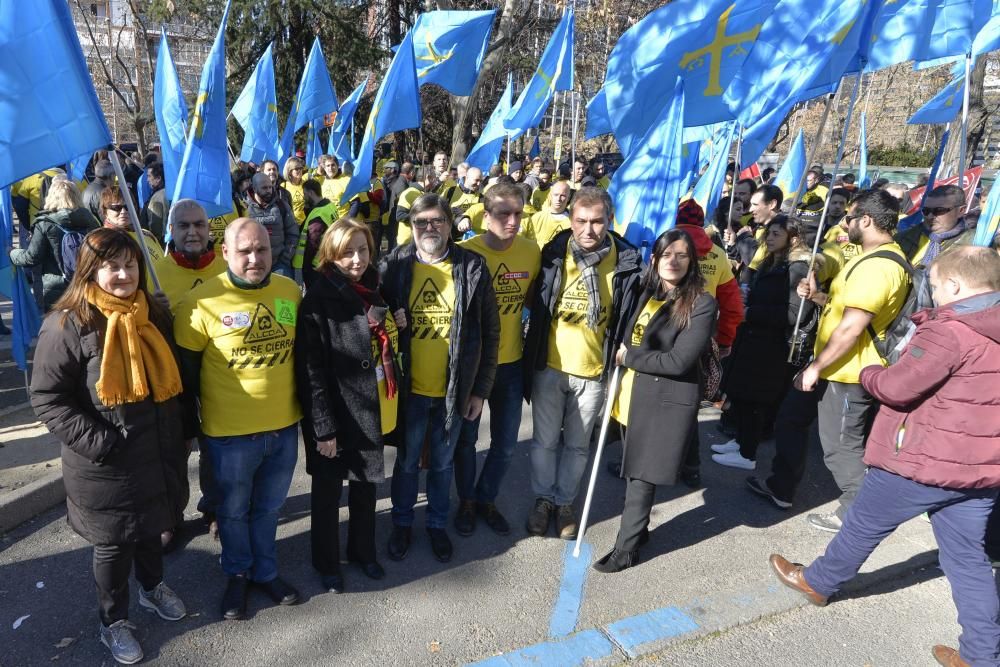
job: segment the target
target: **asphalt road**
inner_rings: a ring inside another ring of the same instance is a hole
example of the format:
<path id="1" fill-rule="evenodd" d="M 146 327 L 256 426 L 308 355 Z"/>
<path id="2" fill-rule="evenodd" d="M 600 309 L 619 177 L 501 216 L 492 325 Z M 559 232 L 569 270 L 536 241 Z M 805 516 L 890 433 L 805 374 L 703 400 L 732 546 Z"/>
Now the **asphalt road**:
<path id="1" fill-rule="evenodd" d="M 708 459 L 708 445 L 724 439 L 715 432 L 711 413 L 702 424 L 703 489 L 660 489 L 651 527 L 652 537 L 639 566 L 612 576 L 572 564 L 560 539 L 528 537 L 522 523 L 533 501 L 528 482 L 529 418 L 522 423 L 521 442 L 499 503 L 515 527 L 509 537 L 496 536 L 481 522 L 472 538 L 453 536 L 456 558 L 444 566 L 433 559 L 423 529 L 421 504 L 409 558 L 398 564 L 383 554 L 390 527 L 387 483 L 379 488 L 378 545 L 388 577 L 380 583 L 367 580 L 353 565 L 343 565 L 349 591 L 341 596 L 324 592 L 309 561 L 309 480 L 301 460 L 279 527 L 279 557 L 283 576 L 299 588 L 305 600 L 295 607 L 275 608 L 259 592 L 251 595 L 249 619 L 237 623 L 219 620 L 218 603 L 225 583 L 218 564 L 219 545 L 203 533 L 194 534 L 184 549 L 167 557 L 166 580 L 187 602 L 189 618 L 170 624 L 140 610 L 133 596 L 132 617 L 150 665 L 414 665 L 615 664 L 637 657 L 652 665 L 933 665 L 928 646 L 939 642 L 955 644 L 958 631 L 947 584 L 934 566 L 935 548 L 928 524 L 918 520 L 906 524 L 881 546 L 842 600 L 825 609 L 805 608 L 801 598 L 775 583 L 765 560 L 773 550 L 805 562 L 821 554 L 830 535 L 807 528 L 803 516 L 818 507 L 828 511 L 837 493 L 817 451 L 812 452 L 807 480 L 792 511 L 782 512 L 743 490 L 744 472 L 720 468 Z M 64 509 L 56 508 L 0 538 L 0 666 L 113 663 L 95 635 L 98 624 L 88 545 L 65 525 Z M 599 558 L 613 543 L 624 490 L 621 481 L 601 472 L 594 507 L 590 556 Z M 195 527 L 197 491 L 188 510 Z M 760 457 L 767 462 L 774 449 L 765 444 Z"/>

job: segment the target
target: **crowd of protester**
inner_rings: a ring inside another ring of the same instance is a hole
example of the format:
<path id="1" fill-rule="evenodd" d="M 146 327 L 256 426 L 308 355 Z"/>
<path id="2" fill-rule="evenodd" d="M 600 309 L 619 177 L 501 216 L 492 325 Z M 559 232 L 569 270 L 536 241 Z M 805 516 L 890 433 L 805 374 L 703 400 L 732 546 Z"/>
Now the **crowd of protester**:
<path id="1" fill-rule="evenodd" d="M 756 473 L 760 443 L 775 438 L 771 472 L 746 478 L 747 490 L 782 509 L 792 508 L 803 477 L 811 428 L 816 422 L 825 463 L 841 492 L 835 513 L 807 515 L 810 526 L 835 534 L 826 554 L 807 568 L 776 555 L 770 561 L 780 580 L 823 605 L 899 523 L 927 511 L 964 630 L 958 650 L 934 647 L 941 664 L 995 664 L 1000 650 L 999 606 L 990 568 L 1000 531 L 986 529 L 1000 482 L 1000 409 L 1000 254 L 968 245 L 979 218 L 958 186 L 933 187 L 923 202 L 921 223 L 898 230 L 911 199 L 896 183 L 860 189 L 848 173 L 834 184 L 819 166 L 809 169 L 801 196 L 789 197 L 767 179 L 738 177 L 731 167 L 722 198 L 710 216 L 691 198 L 680 203 L 675 224 L 649 248 L 637 248 L 616 232 L 606 164 L 581 158 L 562 165 L 526 156 L 484 172 L 437 153 L 427 165 L 384 153 L 368 191 L 341 202 L 353 169 L 326 154 L 312 173 L 301 158 L 236 165 L 231 211 L 212 218 L 194 200 L 167 201 L 163 166 L 155 154 L 132 162 L 124 184 L 117 183 L 106 155 L 94 156 L 89 182 L 73 183 L 57 168 L 24 180 L 12 190 L 23 236 L 11 262 L 33 269 L 39 303 L 47 313 L 35 353 L 30 399 L 38 416 L 62 442 L 69 524 L 92 545 L 102 641 L 123 665 L 144 657 L 128 616 L 130 571 L 135 568 L 140 605 L 171 621 L 186 616 L 184 604 L 164 581 L 164 553 L 177 546 L 189 495 L 187 458 L 198 451 L 199 512 L 221 546 L 221 617 L 243 619 L 251 589 L 284 606 L 298 602 L 298 591 L 282 577 L 275 544 L 278 519 L 297 465 L 300 432 L 311 482 L 311 559 L 325 590 L 345 591 L 338 526 L 344 480 L 349 491 L 346 559 L 372 580 L 386 576 L 376 543 L 376 488 L 391 476 L 392 530 L 383 554 L 401 562 L 419 539 L 413 529 L 421 469 L 426 474 L 425 540 L 437 561 L 450 562 L 454 548 L 448 529 L 468 537 L 481 522 L 501 536 L 512 532 L 503 487 L 517 445 L 524 400 L 530 404 L 532 508 L 520 521 L 530 536 L 578 537 L 578 501 L 596 426 L 608 402 L 622 456 L 607 467 L 627 482 L 617 540 L 592 567 L 611 574 L 639 564 L 658 485 L 701 485 L 698 409 L 716 403 L 731 441 L 711 447 L 713 464 Z M 475 452 L 485 405 L 489 405 L 489 448 L 481 465 Z M 392 475 L 386 475 L 384 447 L 397 448 Z M 125 197 L 133 197 L 140 218 L 133 221 Z"/>

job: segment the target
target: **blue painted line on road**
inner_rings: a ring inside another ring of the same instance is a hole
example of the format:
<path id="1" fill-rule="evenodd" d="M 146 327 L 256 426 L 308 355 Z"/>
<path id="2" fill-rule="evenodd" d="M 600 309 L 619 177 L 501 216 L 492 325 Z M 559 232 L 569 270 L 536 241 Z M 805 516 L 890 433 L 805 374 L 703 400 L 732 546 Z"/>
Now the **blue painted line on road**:
<path id="1" fill-rule="evenodd" d="M 675 607 L 667 607 L 620 620 L 607 626 L 607 633 L 625 652 L 631 659 L 639 655 L 636 649 L 642 645 L 687 633 L 698 629 L 698 624 L 689 616 Z"/>
<path id="2" fill-rule="evenodd" d="M 564 637 L 573 633 L 576 628 L 583 597 L 583 591 L 587 573 L 590 565 L 592 552 L 590 543 L 582 543 L 579 558 L 573 556 L 575 542 L 568 542 L 565 546 L 563 562 L 563 571 L 558 596 L 551 616 L 549 628 L 549 638 L 556 638 Z"/>
<path id="3" fill-rule="evenodd" d="M 601 631 L 594 629 L 580 632 L 563 639 L 546 642 L 474 663 L 468 667 L 525 667 L 552 666 L 569 667 L 586 664 L 586 662 L 610 657 L 613 652 L 613 645 Z"/>

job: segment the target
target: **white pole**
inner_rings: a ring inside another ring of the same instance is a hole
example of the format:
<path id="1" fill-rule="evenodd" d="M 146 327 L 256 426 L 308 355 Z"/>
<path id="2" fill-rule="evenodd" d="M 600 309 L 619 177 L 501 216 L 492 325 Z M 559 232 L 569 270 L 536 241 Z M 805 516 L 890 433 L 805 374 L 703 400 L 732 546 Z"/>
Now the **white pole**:
<path id="1" fill-rule="evenodd" d="M 862 74 L 859 72 L 853 86 L 845 121 L 844 127 L 838 148 L 833 173 L 836 174 L 842 160 L 846 142 L 850 128 L 853 110 L 858 96 Z M 808 270 L 809 274 L 813 273 L 816 255 L 819 251 L 819 245 L 824 236 L 824 229 L 829 207 L 830 196 L 825 199 L 811 255 Z M 795 350 L 795 343 L 800 325 L 805 302 L 804 298 L 800 303 L 791 341 L 788 360 L 793 358 Z"/>
<path id="2" fill-rule="evenodd" d="M 802 189 L 806 172 L 814 162 L 825 130 L 825 126 L 827 121 L 834 97 L 834 94 L 830 93 L 826 98 L 824 110 L 819 123 L 807 161 L 806 168 L 800 178 L 796 185 L 796 193 L 791 212 L 794 214 L 801 200 L 803 194 Z"/>
<path id="3" fill-rule="evenodd" d="M 576 90 L 572 91 L 572 98 L 573 119 L 571 129 L 571 142 L 572 140 L 571 154 L 574 168 L 575 168 L 576 156 L 576 148 L 578 133 L 578 119 L 579 107 L 580 107 Z"/>
<path id="4" fill-rule="evenodd" d="M 609 391 L 606 397 L 606 403 L 598 442 L 585 501 L 574 551 L 574 557 L 578 559 L 586 530 L 594 490 L 609 426 L 612 407 L 615 401 L 620 380 L 621 366 L 616 366 L 613 372 Z"/>
<path id="5" fill-rule="evenodd" d="M 968 123 L 970 96 L 970 85 L 972 58 L 971 53 L 966 55 L 965 64 L 965 72 L 962 113 L 962 122 L 961 131 L 959 139 L 959 162 L 958 164 L 959 186 L 964 189 L 965 183 L 964 174 L 966 167 L 966 160 Z"/>
<path id="6" fill-rule="evenodd" d="M 117 148 L 112 144 L 109 148 L 109 157 L 117 177 L 120 190 L 130 217 L 131 224 L 145 261 L 147 270 L 153 282 L 156 291 L 160 291 L 161 287 L 153 266 L 145 241 L 143 233 L 131 194 L 128 189 L 117 153 Z"/>

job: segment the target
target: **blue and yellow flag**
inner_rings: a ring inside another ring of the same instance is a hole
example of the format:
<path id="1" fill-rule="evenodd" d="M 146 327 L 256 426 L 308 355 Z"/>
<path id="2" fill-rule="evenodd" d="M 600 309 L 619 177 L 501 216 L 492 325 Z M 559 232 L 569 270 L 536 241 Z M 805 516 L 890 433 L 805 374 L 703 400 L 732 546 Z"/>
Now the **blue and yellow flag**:
<path id="1" fill-rule="evenodd" d="M 556 91 L 571 90 L 574 84 L 574 12 L 572 8 L 567 8 L 564 13 L 541 57 L 537 69 L 525 88 L 521 93 L 503 124 L 513 139 L 526 131 L 539 125 Z"/>
<path id="2" fill-rule="evenodd" d="M 372 173 L 374 145 L 381 138 L 390 132 L 419 127 L 422 119 L 411 31 L 407 33 L 395 54 L 375 97 L 358 153 L 354 171 L 340 203 L 345 203 L 357 194 L 369 190 Z"/>
<path id="3" fill-rule="evenodd" d="M 612 133 L 612 127 L 608 112 L 606 96 L 603 86 L 586 105 L 586 119 L 585 140 L 587 140 L 603 135 Z"/>
<path id="4" fill-rule="evenodd" d="M 868 55 L 866 71 L 875 71 L 907 60 L 928 61 L 969 53 L 973 47 L 973 41 L 990 19 L 993 11 L 993 0 L 886 0 L 881 6 L 874 23 Z"/>
<path id="5" fill-rule="evenodd" d="M 425 12 L 419 16 L 412 30 L 414 34 L 412 38 L 419 84 L 435 83 L 456 96 L 469 96 L 472 92 L 484 59 L 495 16 L 497 10 L 479 11 L 442 11 Z"/>
<path id="6" fill-rule="evenodd" d="M 306 156 L 305 161 L 308 169 L 317 169 L 319 162 L 319 157 L 324 154 L 319 132 L 323 125 L 323 118 L 312 120 L 307 126 Z"/>
<path id="7" fill-rule="evenodd" d="M 797 101 L 826 67 L 844 39 L 861 16 L 862 0 L 780 0 L 764 21 L 754 44 L 740 69 L 736 72 L 723 97 L 734 117 L 747 127 L 753 126 L 773 110 Z M 837 80 L 844 73 L 835 72 Z"/>
<path id="8" fill-rule="evenodd" d="M 908 120 L 907 124 L 942 124 L 952 122 L 958 115 L 962 107 L 965 85 L 964 62 L 962 62 L 962 74 L 955 78 L 913 114 Z"/>
<path id="9" fill-rule="evenodd" d="M 9 187 L 4 187 L 0 192 L 0 294 L 11 299 L 13 314 L 10 330 L 12 335 L 11 346 L 12 356 L 18 369 L 26 372 L 28 368 L 28 355 L 32 341 L 38 334 L 41 323 L 41 318 L 23 267 L 13 267 L 8 256 L 12 245 L 13 213 Z"/>
<path id="10" fill-rule="evenodd" d="M 275 78 L 272 53 L 273 43 L 267 47 L 231 110 L 231 114 L 244 130 L 245 134 L 240 155 L 241 160 L 260 165 L 266 158 L 277 159 L 279 155 Z"/>
<path id="11" fill-rule="evenodd" d="M 996 50 L 1000 48 L 1000 3 L 994 6 L 993 14 L 974 38 L 971 50 L 972 57 Z"/>
<path id="12" fill-rule="evenodd" d="M 985 208 L 981 212 L 973 241 L 973 245 L 984 247 L 989 247 L 993 245 L 1000 228 L 1000 187 L 994 185 L 990 191 Z"/>
<path id="13" fill-rule="evenodd" d="M 337 96 L 329 73 L 318 37 L 316 36 L 306 61 L 302 77 L 280 141 L 280 162 L 282 162 L 294 153 L 294 135 L 297 130 L 313 120 L 338 110 Z"/>
<path id="14" fill-rule="evenodd" d="M 192 198 L 204 207 L 209 218 L 226 214 L 232 210 L 232 186 L 229 168 L 230 164 L 226 123 L 225 27 L 230 7 L 231 0 L 226 5 L 218 31 L 204 66 L 177 181 L 170 200 L 177 201 L 183 198 Z"/>
<path id="15" fill-rule="evenodd" d="M 801 186 L 806 168 L 806 159 L 804 132 L 800 129 L 790 149 L 773 182 L 774 185 L 780 188 L 785 198 L 794 198 Z"/>
<path id="16" fill-rule="evenodd" d="M 864 190 L 869 189 L 871 184 L 868 174 L 868 158 L 866 120 L 866 114 L 863 110 L 860 115 L 859 132 L 859 168 L 856 178 L 859 190 Z"/>
<path id="17" fill-rule="evenodd" d="M 497 163 L 505 140 L 509 136 L 503 126 L 503 122 L 511 108 L 513 100 L 513 81 L 509 77 L 507 85 L 488 121 L 484 127 L 477 142 L 467 156 L 465 161 L 472 167 L 476 167 L 486 173 L 492 165 Z"/>
<path id="18" fill-rule="evenodd" d="M 706 220 L 709 220 L 720 198 L 725 179 L 726 168 L 729 163 L 729 155 L 736 132 L 736 123 L 730 123 L 728 127 L 715 142 L 714 154 L 707 170 L 703 173 L 695 186 L 692 197 L 704 210 Z"/>
<path id="19" fill-rule="evenodd" d="M 539 137 L 536 135 L 533 143 L 528 153 L 528 157 L 532 159 L 537 158 L 540 154 L 540 146 Z"/>
<path id="20" fill-rule="evenodd" d="M 922 209 L 927 197 L 928 193 L 934 189 L 937 176 L 949 139 L 950 131 L 946 130 L 943 134 L 939 148 L 934 162 L 931 168 L 928 179 L 921 200 L 921 205 L 914 213 L 907 216 L 899 221 L 897 228 L 898 233 L 922 223 L 923 218 Z"/>
<path id="21" fill-rule="evenodd" d="M 675 82 L 673 95 L 668 103 L 663 105 L 657 121 L 650 129 L 637 148 L 627 156 L 612 178 L 608 191 L 615 203 L 615 217 L 617 230 L 629 241 L 642 249 L 647 260 L 657 236 L 675 225 L 678 205 L 686 183 L 684 146 L 683 142 L 684 88 L 682 80 L 678 77 Z"/>
<path id="22" fill-rule="evenodd" d="M 0 1 L 0 143 L 0 188 L 14 182 L 110 144 L 111 137 L 84 58 L 67 2 L 63 0 L 38 0 L 34 2 Z"/>
<path id="23" fill-rule="evenodd" d="M 185 149 L 188 111 L 186 102 L 169 49 L 165 30 L 161 29 L 161 39 L 156 64 L 153 97 L 155 121 L 160 138 L 161 153 L 164 171 L 164 187 L 167 192 L 172 192 L 176 182 Z"/>
<path id="24" fill-rule="evenodd" d="M 685 126 L 689 127 L 716 123 L 733 117 L 722 96 L 736 72 L 740 69 L 773 5 L 775 0 L 706 0 L 697 2 L 672 2 L 652 12 L 625 32 L 619 39 L 610 56 L 604 86 L 614 134 L 624 154 L 628 154 L 649 129 L 669 97 L 677 76 L 681 76 L 685 85 Z"/>
<path id="25" fill-rule="evenodd" d="M 336 117 L 328 140 L 327 153 L 336 157 L 341 161 L 353 162 L 354 158 L 351 148 L 351 142 L 352 122 L 356 113 L 360 100 L 367 86 L 368 78 L 366 77 L 364 81 L 358 85 L 348 98 L 342 103 Z"/>
<path id="26" fill-rule="evenodd" d="M 795 100 L 788 100 L 782 105 L 774 107 L 763 117 L 755 123 L 744 128 L 742 138 L 740 154 L 740 169 L 746 169 L 755 163 L 768 147 L 782 124 L 795 104 Z"/>

